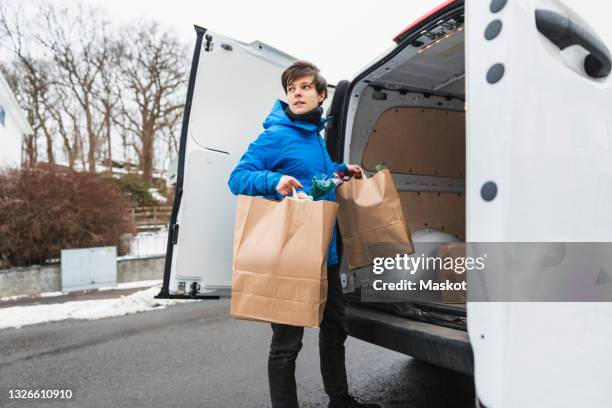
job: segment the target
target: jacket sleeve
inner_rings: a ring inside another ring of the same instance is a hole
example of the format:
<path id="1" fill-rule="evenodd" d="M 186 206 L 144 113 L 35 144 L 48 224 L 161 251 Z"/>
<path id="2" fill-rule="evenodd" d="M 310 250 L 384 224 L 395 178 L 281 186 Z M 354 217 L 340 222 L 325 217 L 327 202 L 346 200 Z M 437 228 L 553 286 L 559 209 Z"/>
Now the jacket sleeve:
<path id="1" fill-rule="evenodd" d="M 283 138 L 266 130 L 258 136 L 256 140 L 251 143 L 230 175 L 228 183 L 231 192 L 236 195 L 242 194 L 243 195 L 260 196 L 276 194 L 276 186 L 283 174 L 279 172 L 273 171 L 278 167 L 283 156 L 283 147 L 282 142 Z"/>
<path id="2" fill-rule="evenodd" d="M 348 168 L 347 164 L 343 163 L 338 163 L 331 161 L 333 162 L 331 162 L 334 169 L 333 171 L 336 172 L 340 171 L 344 173 L 345 176 L 349 176 Z"/>

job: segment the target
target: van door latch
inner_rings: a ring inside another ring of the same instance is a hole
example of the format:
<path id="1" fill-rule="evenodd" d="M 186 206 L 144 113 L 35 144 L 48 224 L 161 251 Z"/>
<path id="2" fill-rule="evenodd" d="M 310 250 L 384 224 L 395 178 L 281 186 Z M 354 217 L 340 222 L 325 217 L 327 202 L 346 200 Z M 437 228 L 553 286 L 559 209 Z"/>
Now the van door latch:
<path id="1" fill-rule="evenodd" d="M 173 224 L 171 227 L 171 240 L 172 244 L 177 244 L 178 240 L 179 225 L 177 224 Z"/>
<path id="2" fill-rule="evenodd" d="M 205 50 L 206 52 L 210 52 L 213 48 L 213 46 L 212 39 L 213 39 L 212 35 L 208 34 L 204 37 L 206 38 Z"/>

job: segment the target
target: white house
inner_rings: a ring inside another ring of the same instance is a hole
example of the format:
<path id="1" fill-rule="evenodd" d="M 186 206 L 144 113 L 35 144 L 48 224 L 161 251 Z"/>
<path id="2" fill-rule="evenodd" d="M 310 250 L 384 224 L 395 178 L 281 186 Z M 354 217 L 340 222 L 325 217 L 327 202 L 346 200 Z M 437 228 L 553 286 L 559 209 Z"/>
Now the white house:
<path id="1" fill-rule="evenodd" d="M 24 113 L 19 106 L 13 93 L 2 73 L 0 71 L 0 167 L 19 167 L 21 163 L 22 145 L 23 136 L 34 133 L 26 118 Z"/>

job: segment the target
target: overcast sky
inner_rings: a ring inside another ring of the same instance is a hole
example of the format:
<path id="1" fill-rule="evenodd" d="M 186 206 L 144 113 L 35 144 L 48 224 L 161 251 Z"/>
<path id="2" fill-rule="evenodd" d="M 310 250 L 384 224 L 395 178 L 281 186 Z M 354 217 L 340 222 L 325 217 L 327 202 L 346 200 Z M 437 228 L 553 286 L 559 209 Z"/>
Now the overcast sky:
<path id="1" fill-rule="evenodd" d="M 392 38 L 417 19 L 445 1 L 443 0 L 375 0 L 371 1 L 325 0 L 311 0 L 302 2 L 274 0 L 203 0 L 197 1 L 175 0 L 48 0 L 61 5 L 83 3 L 92 5 L 106 11 L 111 20 L 119 24 L 144 18 L 156 20 L 173 30 L 180 39 L 192 48 L 195 43 L 194 24 L 247 43 L 258 40 L 298 58 L 309 60 L 317 64 L 330 84 L 334 84 L 343 79 L 351 79 L 362 69 L 393 45 Z M 579 15 L 585 18 L 608 45 L 612 40 L 612 32 L 609 21 L 611 5 L 600 0 L 566 0 Z"/>
<path id="2" fill-rule="evenodd" d="M 311 0 L 299 2 L 295 1 L 265 0 L 254 1 L 238 0 L 202 0 L 198 1 L 176 0 L 85 0 L 81 2 L 105 9 L 113 20 L 123 22 L 142 17 L 154 19 L 176 30 L 177 35 L 191 46 L 195 44 L 194 24 L 244 42 L 259 40 L 298 58 L 309 60 L 317 64 L 328 81 L 333 84 L 342 79 L 349 79 L 377 56 L 393 45 L 392 38 L 417 18 L 439 5 L 444 0 L 378 0 L 366 2 L 339 0 Z M 61 4 L 71 3 L 69 0 L 54 0 Z"/>
<path id="3" fill-rule="evenodd" d="M 81 2 L 105 9 L 114 21 L 123 22 L 144 17 L 154 19 L 174 29 L 179 37 L 191 47 L 195 44 L 194 24 L 247 43 L 258 39 L 297 58 L 309 60 L 317 64 L 328 81 L 333 84 L 342 79 L 350 79 L 359 71 L 393 44 L 392 38 L 415 20 L 446 0 L 375 0 L 371 1 L 327 0 L 285 1 L 277 0 L 198 0 L 80 0 Z M 592 25 L 597 33 L 605 40 L 610 40 L 612 33 L 610 29 L 609 17 L 612 6 L 603 0 L 563 0 Z M 61 4 L 77 3 L 77 0 L 49 0 Z M 487 4 L 487 0 L 476 0 Z"/>

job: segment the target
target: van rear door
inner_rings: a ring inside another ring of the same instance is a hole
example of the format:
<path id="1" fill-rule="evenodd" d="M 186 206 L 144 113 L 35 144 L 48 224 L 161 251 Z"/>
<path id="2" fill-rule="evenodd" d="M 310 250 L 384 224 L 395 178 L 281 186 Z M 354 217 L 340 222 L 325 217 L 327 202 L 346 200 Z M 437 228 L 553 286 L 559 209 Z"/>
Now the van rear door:
<path id="1" fill-rule="evenodd" d="M 612 29 L 600 2 L 576 0 L 493 0 L 467 2 L 466 14 L 467 144 L 467 240 L 471 242 L 612 242 L 612 79 L 610 75 L 610 49 L 612 45 Z M 482 402 L 486 407 L 581 406 L 609 406 L 611 401 L 608 374 L 612 369 L 608 346 L 612 335 L 612 303 L 472 302 L 467 305 L 468 329 L 474 353 L 476 388 Z M 597 279 L 586 274 L 580 279 Z"/>
<path id="2" fill-rule="evenodd" d="M 280 79 L 282 71 L 296 59 L 259 41 L 244 43 L 196 26 L 197 39 L 191 70 L 181 134 L 175 198 L 171 217 L 162 290 L 156 298 L 213 297 L 229 294 L 231 285 L 233 225 L 236 197 L 230 192 L 227 182 L 231 172 L 250 142 L 261 133 L 263 121 L 271 109 L 276 98 L 284 98 Z"/>

